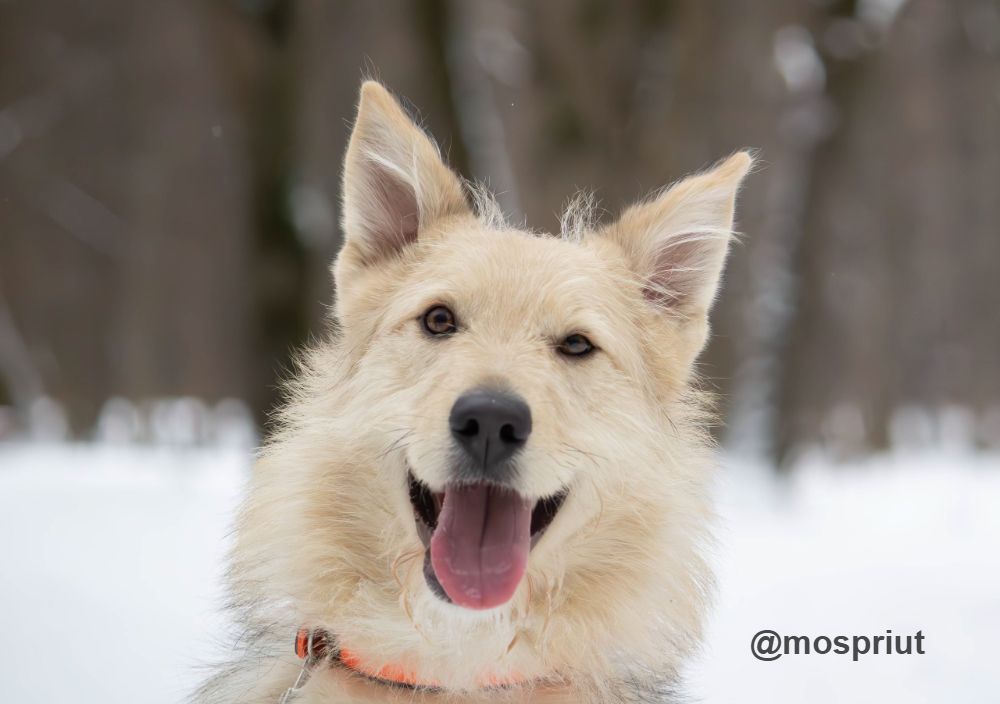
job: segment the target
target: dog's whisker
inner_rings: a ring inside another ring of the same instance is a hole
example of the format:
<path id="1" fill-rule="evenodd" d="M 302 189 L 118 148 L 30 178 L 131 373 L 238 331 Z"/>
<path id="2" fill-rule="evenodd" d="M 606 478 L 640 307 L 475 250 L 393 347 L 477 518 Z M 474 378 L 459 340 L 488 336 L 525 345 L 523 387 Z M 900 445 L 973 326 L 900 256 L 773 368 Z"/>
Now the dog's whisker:
<path id="1" fill-rule="evenodd" d="M 405 588 L 402 581 L 399 576 L 398 569 L 401 562 L 405 562 L 413 558 L 414 551 L 407 552 L 398 554 L 391 564 L 391 574 L 399 589 L 403 591 Z"/>
<path id="2" fill-rule="evenodd" d="M 587 451 L 569 444 L 566 442 L 561 442 L 560 446 L 571 452 L 584 456 L 596 464 L 599 463 L 610 464 L 609 459 L 592 451 Z"/>
<path id="3" fill-rule="evenodd" d="M 515 632 L 512 638 L 508 644 L 502 656 L 497 660 L 501 660 L 509 655 L 517 643 L 521 636 L 521 630 L 519 629 L 515 631 Z"/>
<path id="4" fill-rule="evenodd" d="M 380 454 L 375 457 L 379 460 L 383 460 L 389 455 L 401 449 L 405 446 L 407 440 L 413 435 L 414 431 L 410 429 L 406 429 L 401 435 L 390 443 Z"/>
<path id="5" fill-rule="evenodd" d="M 600 490 L 592 478 L 588 476 L 586 480 L 590 483 L 592 492 L 598 503 L 598 511 L 596 515 L 592 520 L 591 525 L 591 529 L 588 534 L 588 538 L 596 535 L 603 519 L 605 510 L 604 499 Z"/>

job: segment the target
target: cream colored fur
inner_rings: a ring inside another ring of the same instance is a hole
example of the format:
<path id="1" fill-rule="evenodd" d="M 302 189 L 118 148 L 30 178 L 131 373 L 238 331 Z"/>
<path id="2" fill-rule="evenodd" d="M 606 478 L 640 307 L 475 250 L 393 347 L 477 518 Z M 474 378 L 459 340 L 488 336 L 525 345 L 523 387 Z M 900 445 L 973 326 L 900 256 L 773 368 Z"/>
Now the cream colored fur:
<path id="1" fill-rule="evenodd" d="M 345 163 L 343 220 L 347 239 L 336 263 L 336 331 L 306 355 L 273 434 L 261 452 L 238 523 L 230 579 L 234 614 L 243 633 L 232 659 L 195 697 L 201 703 L 275 703 L 299 671 L 290 644 L 298 626 L 325 627 L 372 665 L 404 664 L 447 686 L 443 693 L 385 687 L 335 667 L 320 667 L 296 701 L 311 704 L 353 702 L 665 702 L 681 662 L 697 646 L 712 580 L 703 555 L 710 538 L 712 457 L 704 397 L 694 389 L 693 364 L 708 335 L 708 317 L 731 234 L 735 194 L 752 161 L 745 152 L 626 211 L 618 221 L 597 231 L 579 214 L 566 219 L 569 236 L 543 236 L 508 227 L 490 207 L 469 208 L 460 180 L 444 165 L 435 147 L 380 84 L 365 83 L 359 111 Z M 503 384 L 530 404 L 535 428 L 518 461 L 523 495 L 538 498 L 569 487 L 566 503 L 531 554 L 526 576 L 509 604 L 483 613 L 441 602 L 426 586 L 421 570 L 422 553 L 407 492 L 407 469 L 436 490 L 448 479 L 448 411 L 460 392 L 485 383 Z M 431 339 L 420 329 L 420 314 L 438 302 L 454 310 L 462 329 L 447 339 Z M 600 349 L 585 359 L 567 359 L 554 346 L 571 333 L 584 333 Z M 483 673 L 527 677 L 533 684 L 501 690 L 476 690 L 475 677 Z"/>

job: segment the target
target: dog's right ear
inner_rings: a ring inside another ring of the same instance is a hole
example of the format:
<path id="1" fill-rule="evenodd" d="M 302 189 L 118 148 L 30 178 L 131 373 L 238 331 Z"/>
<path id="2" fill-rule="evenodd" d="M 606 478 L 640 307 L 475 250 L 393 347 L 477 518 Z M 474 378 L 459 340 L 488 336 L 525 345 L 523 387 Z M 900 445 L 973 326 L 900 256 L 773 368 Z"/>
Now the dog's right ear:
<path id="1" fill-rule="evenodd" d="M 459 178 L 444 163 L 436 147 L 428 137 L 408 116 L 400 105 L 381 84 L 367 80 L 361 87 L 359 107 L 344 163 L 342 222 L 346 240 L 336 266 L 337 286 L 353 272 L 392 257 L 417 240 L 428 226 L 442 217 L 470 212 Z"/>

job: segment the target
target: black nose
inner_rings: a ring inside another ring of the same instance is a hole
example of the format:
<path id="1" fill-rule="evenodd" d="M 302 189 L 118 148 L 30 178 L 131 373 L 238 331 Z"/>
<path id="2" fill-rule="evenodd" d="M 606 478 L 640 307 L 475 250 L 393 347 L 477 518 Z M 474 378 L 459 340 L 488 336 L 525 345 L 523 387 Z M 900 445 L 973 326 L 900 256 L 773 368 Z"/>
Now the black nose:
<path id="1" fill-rule="evenodd" d="M 453 405 L 449 420 L 452 435 L 471 460 L 475 469 L 484 471 L 487 475 L 525 445 L 532 428 L 531 412 L 529 407 L 518 395 L 487 389 L 476 389 L 462 394 Z"/>

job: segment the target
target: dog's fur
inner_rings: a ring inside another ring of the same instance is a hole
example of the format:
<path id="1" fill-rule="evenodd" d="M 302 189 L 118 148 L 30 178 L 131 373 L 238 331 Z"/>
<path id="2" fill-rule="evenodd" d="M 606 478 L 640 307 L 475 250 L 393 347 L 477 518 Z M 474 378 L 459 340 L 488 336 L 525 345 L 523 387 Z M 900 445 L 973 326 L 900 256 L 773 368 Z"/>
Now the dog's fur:
<path id="1" fill-rule="evenodd" d="M 702 554 L 709 538 L 712 455 L 705 396 L 695 389 L 693 366 L 708 336 L 708 317 L 730 240 L 736 192 L 752 161 L 739 152 L 705 174 L 695 175 L 629 209 L 615 223 L 599 228 L 578 213 L 567 218 L 563 236 L 538 235 L 509 226 L 481 192 L 471 208 L 463 184 L 443 163 L 436 148 L 380 84 L 365 82 L 344 169 L 343 227 L 347 238 L 334 267 L 337 292 L 335 332 L 306 356 L 274 432 L 259 458 L 238 523 L 230 577 L 233 603 L 243 633 L 232 665 L 215 675 L 195 697 L 203 704 L 274 703 L 295 678 L 300 664 L 290 650 L 298 626 L 324 627 L 373 666 L 399 662 L 444 685 L 441 690 L 410 690 L 369 680 L 334 664 L 317 668 L 296 702 L 657 702 L 669 699 L 681 661 L 698 643 L 712 577 Z M 407 490 L 407 471 L 435 489 L 446 484 L 453 449 L 446 418 L 461 392 L 488 383 L 512 390 L 529 402 L 535 429 L 517 460 L 519 493 L 537 499 L 568 488 L 567 500 L 531 554 L 526 574 L 510 603 L 486 612 L 448 604 L 432 593 L 421 572 L 422 555 Z M 449 339 L 432 339 L 420 328 L 420 314 L 436 303 L 448 304 L 463 324 Z M 585 333 L 599 349 L 584 359 L 566 358 L 554 346 L 572 333 Z M 528 684 L 496 689 L 475 689 L 480 674 L 523 676 Z"/>

